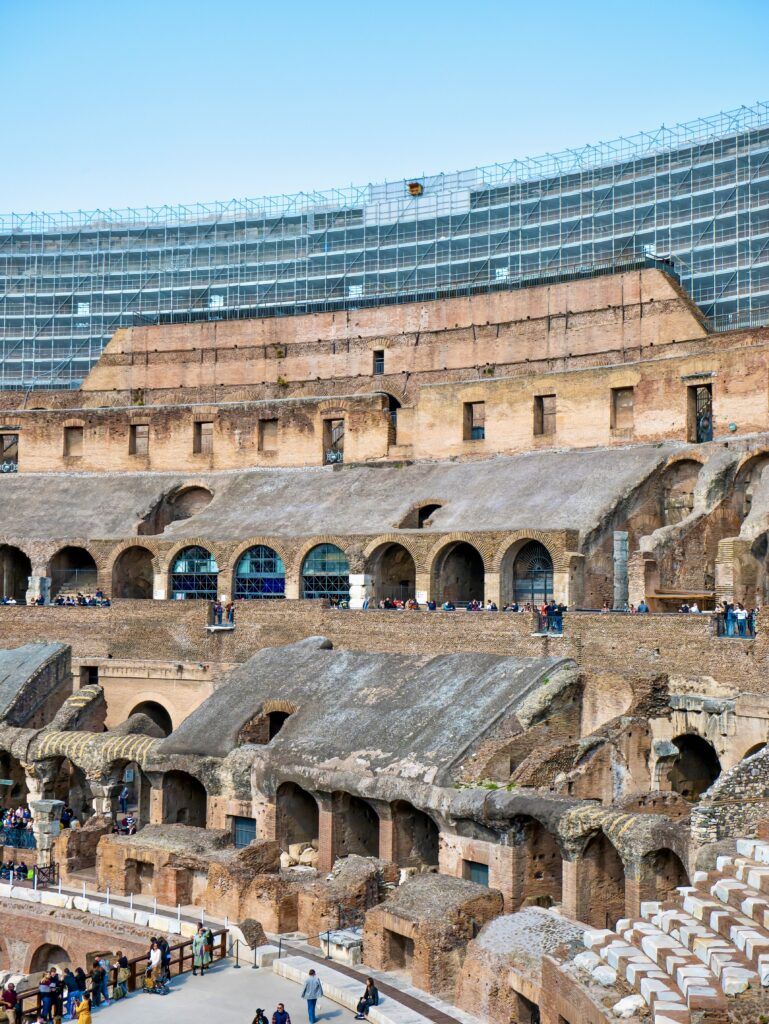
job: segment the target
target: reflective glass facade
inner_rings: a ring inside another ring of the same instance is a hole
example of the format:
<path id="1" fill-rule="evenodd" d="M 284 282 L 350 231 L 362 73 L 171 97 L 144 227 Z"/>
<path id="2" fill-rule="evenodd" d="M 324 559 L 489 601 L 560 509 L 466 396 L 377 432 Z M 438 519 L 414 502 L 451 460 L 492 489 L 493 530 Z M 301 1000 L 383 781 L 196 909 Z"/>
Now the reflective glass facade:
<path id="1" fill-rule="evenodd" d="M 682 283 L 717 328 L 769 320 L 769 104 L 762 103 L 687 124 L 554 155 L 418 179 L 318 193 L 155 209 L 0 216 L 0 387 L 77 386 L 118 326 L 162 321 L 290 314 L 413 299 L 512 283 L 529 277 L 652 252 L 673 258 Z"/>

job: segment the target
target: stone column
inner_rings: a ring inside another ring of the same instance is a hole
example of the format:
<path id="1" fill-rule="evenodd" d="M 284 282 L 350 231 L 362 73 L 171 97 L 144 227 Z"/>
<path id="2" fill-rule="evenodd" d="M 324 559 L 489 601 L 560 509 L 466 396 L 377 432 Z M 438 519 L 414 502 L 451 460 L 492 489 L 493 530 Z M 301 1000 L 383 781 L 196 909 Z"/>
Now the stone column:
<path id="1" fill-rule="evenodd" d="M 580 921 L 579 914 L 582 910 L 578 896 L 578 861 L 564 859 L 562 865 L 562 913 L 564 917 Z"/>
<path id="2" fill-rule="evenodd" d="M 319 835 L 318 872 L 327 873 L 331 871 L 335 859 L 334 814 L 331 794 L 315 794 L 319 807 Z"/>
<path id="3" fill-rule="evenodd" d="M 59 835 L 61 830 L 60 821 L 65 802 L 58 800 L 30 800 L 29 805 L 33 818 L 32 825 L 37 847 L 37 863 L 39 867 L 49 867 L 52 862 L 52 850 L 56 839 Z"/>
<path id="4" fill-rule="evenodd" d="M 350 594 L 349 607 L 354 610 L 359 610 L 363 609 L 365 602 L 373 598 L 372 587 L 372 577 L 368 574 L 354 574 L 349 574 Z"/>
<path id="5" fill-rule="evenodd" d="M 285 580 L 285 590 L 284 592 L 286 600 L 298 600 L 300 597 L 300 580 L 298 576 L 293 574 L 291 575 L 287 574 Z"/>
<path id="6" fill-rule="evenodd" d="M 122 787 L 122 783 L 107 782 L 96 780 L 88 779 L 88 783 L 91 793 L 95 816 L 100 818 L 116 820 L 118 812 L 118 798 Z"/>
<path id="7" fill-rule="evenodd" d="M 484 601 L 492 600 L 500 609 L 502 607 L 501 588 L 501 578 L 499 572 L 487 572 L 485 575 L 484 590 Z"/>
<path id="8" fill-rule="evenodd" d="M 418 603 L 422 604 L 426 603 L 430 596 L 430 576 L 429 572 L 417 572 L 415 575 L 415 598 Z"/>
<path id="9" fill-rule="evenodd" d="M 379 842 L 378 855 L 381 860 L 396 862 L 395 840 L 395 823 L 393 819 L 392 808 L 387 802 L 376 800 L 367 801 L 374 807 L 379 819 Z"/>
<path id="10" fill-rule="evenodd" d="M 155 572 L 153 575 L 153 600 L 165 600 L 169 598 L 168 587 L 169 582 L 168 573 L 164 572 Z"/>
<path id="11" fill-rule="evenodd" d="M 33 575 L 28 578 L 28 585 L 26 593 L 26 601 L 28 605 L 35 604 L 38 598 L 42 597 L 45 605 L 50 605 L 50 598 L 51 578 L 43 575 Z"/>
<path id="12" fill-rule="evenodd" d="M 627 531 L 614 531 L 613 540 L 614 586 L 613 606 L 614 610 L 622 610 L 628 605 L 628 541 L 629 535 Z"/>

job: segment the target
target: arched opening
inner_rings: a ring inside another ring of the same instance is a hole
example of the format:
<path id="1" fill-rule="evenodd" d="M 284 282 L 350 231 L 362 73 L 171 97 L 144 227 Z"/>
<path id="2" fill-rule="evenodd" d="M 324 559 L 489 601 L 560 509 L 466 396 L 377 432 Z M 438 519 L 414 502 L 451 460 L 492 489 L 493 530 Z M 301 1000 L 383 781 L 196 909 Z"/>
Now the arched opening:
<path id="1" fill-rule="evenodd" d="M 745 753 L 742 758 L 742 761 L 765 749 L 767 744 L 764 742 L 760 742 L 750 747 Z"/>
<path id="2" fill-rule="evenodd" d="M 763 452 L 748 460 L 740 469 L 736 477 L 733 492 L 733 507 L 740 520 L 744 520 L 750 513 L 752 507 L 754 495 L 762 488 L 762 483 L 767 474 L 767 467 L 769 467 L 769 453 Z"/>
<path id="3" fill-rule="evenodd" d="M 29 973 L 35 973 L 44 971 L 52 967 L 70 967 L 72 964 L 71 958 L 64 948 L 55 944 L 47 943 L 40 946 L 33 954 L 30 963 Z"/>
<path id="4" fill-rule="evenodd" d="M 673 763 L 670 773 L 671 789 L 690 801 L 695 802 L 713 783 L 721 772 L 720 761 L 713 745 L 699 736 L 692 734 L 686 734 L 674 738 L 673 743 L 679 750 L 679 754 Z"/>
<path id="5" fill-rule="evenodd" d="M 262 599 L 279 599 L 285 597 L 285 567 L 282 559 L 273 549 L 264 545 L 258 545 L 248 549 L 239 559 L 235 570 L 234 597 L 239 600 Z"/>
<path id="6" fill-rule="evenodd" d="M 406 801 L 396 801 L 391 807 L 394 847 L 394 859 L 398 865 L 405 867 L 437 866 L 439 861 L 439 830 L 432 818 Z"/>
<path id="7" fill-rule="evenodd" d="M 385 393 L 387 401 L 388 431 L 388 445 L 395 445 L 398 443 L 397 439 L 398 411 L 401 407 L 401 402 L 391 394 Z"/>
<path id="8" fill-rule="evenodd" d="M 268 742 L 275 738 L 282 728 L 286 721 L 290 716 L 290 712 L 282 711 L 272 711 L 267 714 L 268 724 Z"/>
<path id="9" fill-rule="evenodd" d="M 213 493 L 203 486 L 194 485 L 175 490 L 163 495 L 138 526 L 137 532 L 139 536 L 160 534 L 173 522 L 185 520 L 197 514 L 207 507 L 213 497 Z"/>
<path id="10" fill-rule="evenodd" d="M 31 573 L 31 561 L 25 553 L 16 547 L 3 544 L 0 548 L 0 597 L 22 604 L 26 603 L 26 594 Z"/>
<path id="11" fill-rule="evenodd" d="M 349 579 L 349 563 L 347 557 L 340 548 L 332 544 L 325 543 L 313 547 L 305 557 L 302 564 L 302 597 L 306 599 L 328 599 L 335 602 L 348 600 L 350 588 Z"/>
<path id="12" fill-rule="evenodd" d="M 528 817 L 514 819 L 508 840 L 514 848 L 513 871 L 513 889 L 515 909 L 530 906 L 551 907 L 562 902 L 562 853 L 554 836 L 538 820 Z"/>
<path id="13" fill-rule="evenodd" d="M 378 548 L 370 558 L 370 572 L 373 578 L 373 590 L 375 600 L 406 600 L 415 595 L 416 569 L 414 559 L 406 548 L 401 544 L 391 543 Z"/>
<path id="14" fill-rule="evenodd" d="M 28 799 L 28 790 L 25 772 L 20 762 L 8 752 L 0 751 L 0 808 L 11 809 L 26 806 Z"/>
<path id="15" fill-rule="evenodd" d="M 334 828 L 334 858 L 339 858 L 354 854 L 366 857 L 379 857 L 379 818 L 373 807 L 364 800 L 343 792 L 337 792 L 332 795 Z"/>
<path id="16" fill-rule="evenodd" d="M 97 588 L 97 569 L 95 561 L 89 552 L 82 547 L 67 546 L 55 554 L 51 560 L 49 572 L 51 580 L 51 597 L 75 595 L 79 593 L 86 595 L 94 593 Z"/>
<path id="17" fill-rule="evenodd" d="M 54 784 L 54 795 L 56 799 L 62 800 L 71 811 L 73 816 L 82 824 L 91 818 L 95 812 L 93 794 L 87 777 L 84 770 L 65 757 L 61 759 L 58 772 Z"/>
<path id="18" fill-rule="evenodd" d="M 171 593 L 173 599 L 186 600 L 193 599 L 215 601 L 218 594 L 218 565 L 211 553 L 201 546 L 189 546 L 178 553 L 171 566 Z"/>
<path id="19" fill-rule="evenodd" d="M 703 466 L 697 460 L 685 459 L 674 463 L 665 470 L 662 476 L 662 519 L 664 525 L 675 525 L 692 513 L 694 505 L 694 494 L 698 477 Z"/>
<path id="20" fill-rule="evenodd" d="M 676 853 L 668 848 L 662 848 L 646 854 L 642 857 L 640 869 L 640 900 L 645 901 L 665 901 L 671 898 L 678 887 L 689 885 L 688 873 L 683 863 Z"/>
<path id="21" fill-rule="evenodd" d="M 276 834 L 282 851 L 287 852 L 290 845 L 317 843 L 319 835 L 319 814 L 317 802 L 313 796 L 292 782 L 286 782 L 279 786 L 276 795 Z"/>
<path id="22" fill-rule="evenodd" d="M 129 717 L 139 714 L 144 715 L 152 721 L 162 730 L 164 735 L 167 736 L 173 731 L 173 725 L 170 713 L 166 709 L 166 708 L 157 702 L 151 701 L 145 701 L 136 705 L 130 713 Z"/>
<path id="23" fill-rule="evenodd" d="M 590 839 L 585 848 L 579 867 L 577 902 L 577 919 L 593 928 L 613 928 L 615 924 L 625 914 L 625 874 L 623 862 L 614 846 L 602 832 Z"/>
<path id="24" fill-rule="evenodd" d="M 442 503 L 434 502 L 427 502 L 413 506 L 398 524 L 398 529 L 422 529 L 432 525 L 432 515 L 443 507 Z"/>
<path id="25" fill-rule="evenodd" d="M 192 775 L 181 771 L 171 771 L 164 774 L 162 787 L 163 801 L 163 824 L 181 824 L 204 828 L 207 821 L 207 792 L 202 783 Z"/>
<path id="26" fill-rule="evenodd" d="M 529 603 L 538 607 L 553 599 L 553 563 L 550 553 L 541 542 L 532 540 L 522 545 L 515 555 L 512 567 L 512 599 L 519 604 Z M 503 577 L 505 572 L 503 567 Z"/>
<path id="27" fill-rule="evenodd" d="M 112 596 L 116 598 L 131 599 L 151 599 L 153 595 L 153 557 L 151 552 L 145 548 L 138 546 L 133 546 L 123 551 L 114 562 L 112 574 Z"/>
<path id="28" fill-rule="evenodd" d="M 114 766 L 112 777 L 117 783 L 112 810 L 117 822 L 121 823 L 126 819 L 133 819 L 133 829 L 137 831 L 150 821 L 151 783 L 136 761 Z"/>
<path id="29" fill-rule="evenodd" d="M 433 569 L 433 592 L 435 599 L 440 602 L 450 601 L 455 604 L 466 604 L 474 600 L 482 601 L 484 597 L 485 574 L 483 559 L 478 550 L 466 542 L 454 542 L 441 550 L 435 558 Z"/>

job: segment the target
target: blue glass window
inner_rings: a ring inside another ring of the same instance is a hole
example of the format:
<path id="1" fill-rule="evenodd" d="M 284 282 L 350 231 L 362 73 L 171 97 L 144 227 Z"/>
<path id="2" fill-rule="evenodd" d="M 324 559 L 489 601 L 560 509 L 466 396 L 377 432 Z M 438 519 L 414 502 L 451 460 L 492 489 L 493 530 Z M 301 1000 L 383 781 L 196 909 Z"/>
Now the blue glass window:
<path id="1" fill-rule="evenodd" d="M 247 599 L 270 599 L 283 598 L 285 594 L 285 568 L 282 559 L 272 548 L 262 545 L 257 545 L 247 550 L 238 561 L 235 574 L 235 598 L 240 600 Z"/>

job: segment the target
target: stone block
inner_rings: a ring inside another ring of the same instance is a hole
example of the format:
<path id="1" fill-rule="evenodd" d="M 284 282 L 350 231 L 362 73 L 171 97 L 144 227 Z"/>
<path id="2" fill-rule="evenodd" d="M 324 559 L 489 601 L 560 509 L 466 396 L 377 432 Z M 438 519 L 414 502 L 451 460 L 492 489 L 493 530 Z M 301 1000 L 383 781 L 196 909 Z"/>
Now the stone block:
<path id="1" fill-rule="evenodd" d="M 598 964 L 590 973 L 594 980 L 600 984 L 608 987 L 615 984 L 617 980 L 617 971 L 606 964 Z"/>
<path id="2" fill-rule="evenodd" d="M 597 965 L 600 961 L 599 957 L 594 953 L 590 951 L 584 951 L 584 952 L 577 954 L 572 961 L 575 967 L 581 970 L 589 971 Z"/>
<path id="3" fill-rule="evenodd" d="M 621 1019 L 628 1019 L 634 1016 L 642 1010 L 645 1004 L 641 995 L 633 994 L 620 999 L 612 1008 L 613 1015 Z"/>
<path id="4" fill-rule="evenodd" d="M 267 968 L 271 967 L 278 958 L 279 948 L 272 944 L 266 944 L 256 948 L 256 961 L 258 966 Z"/>

